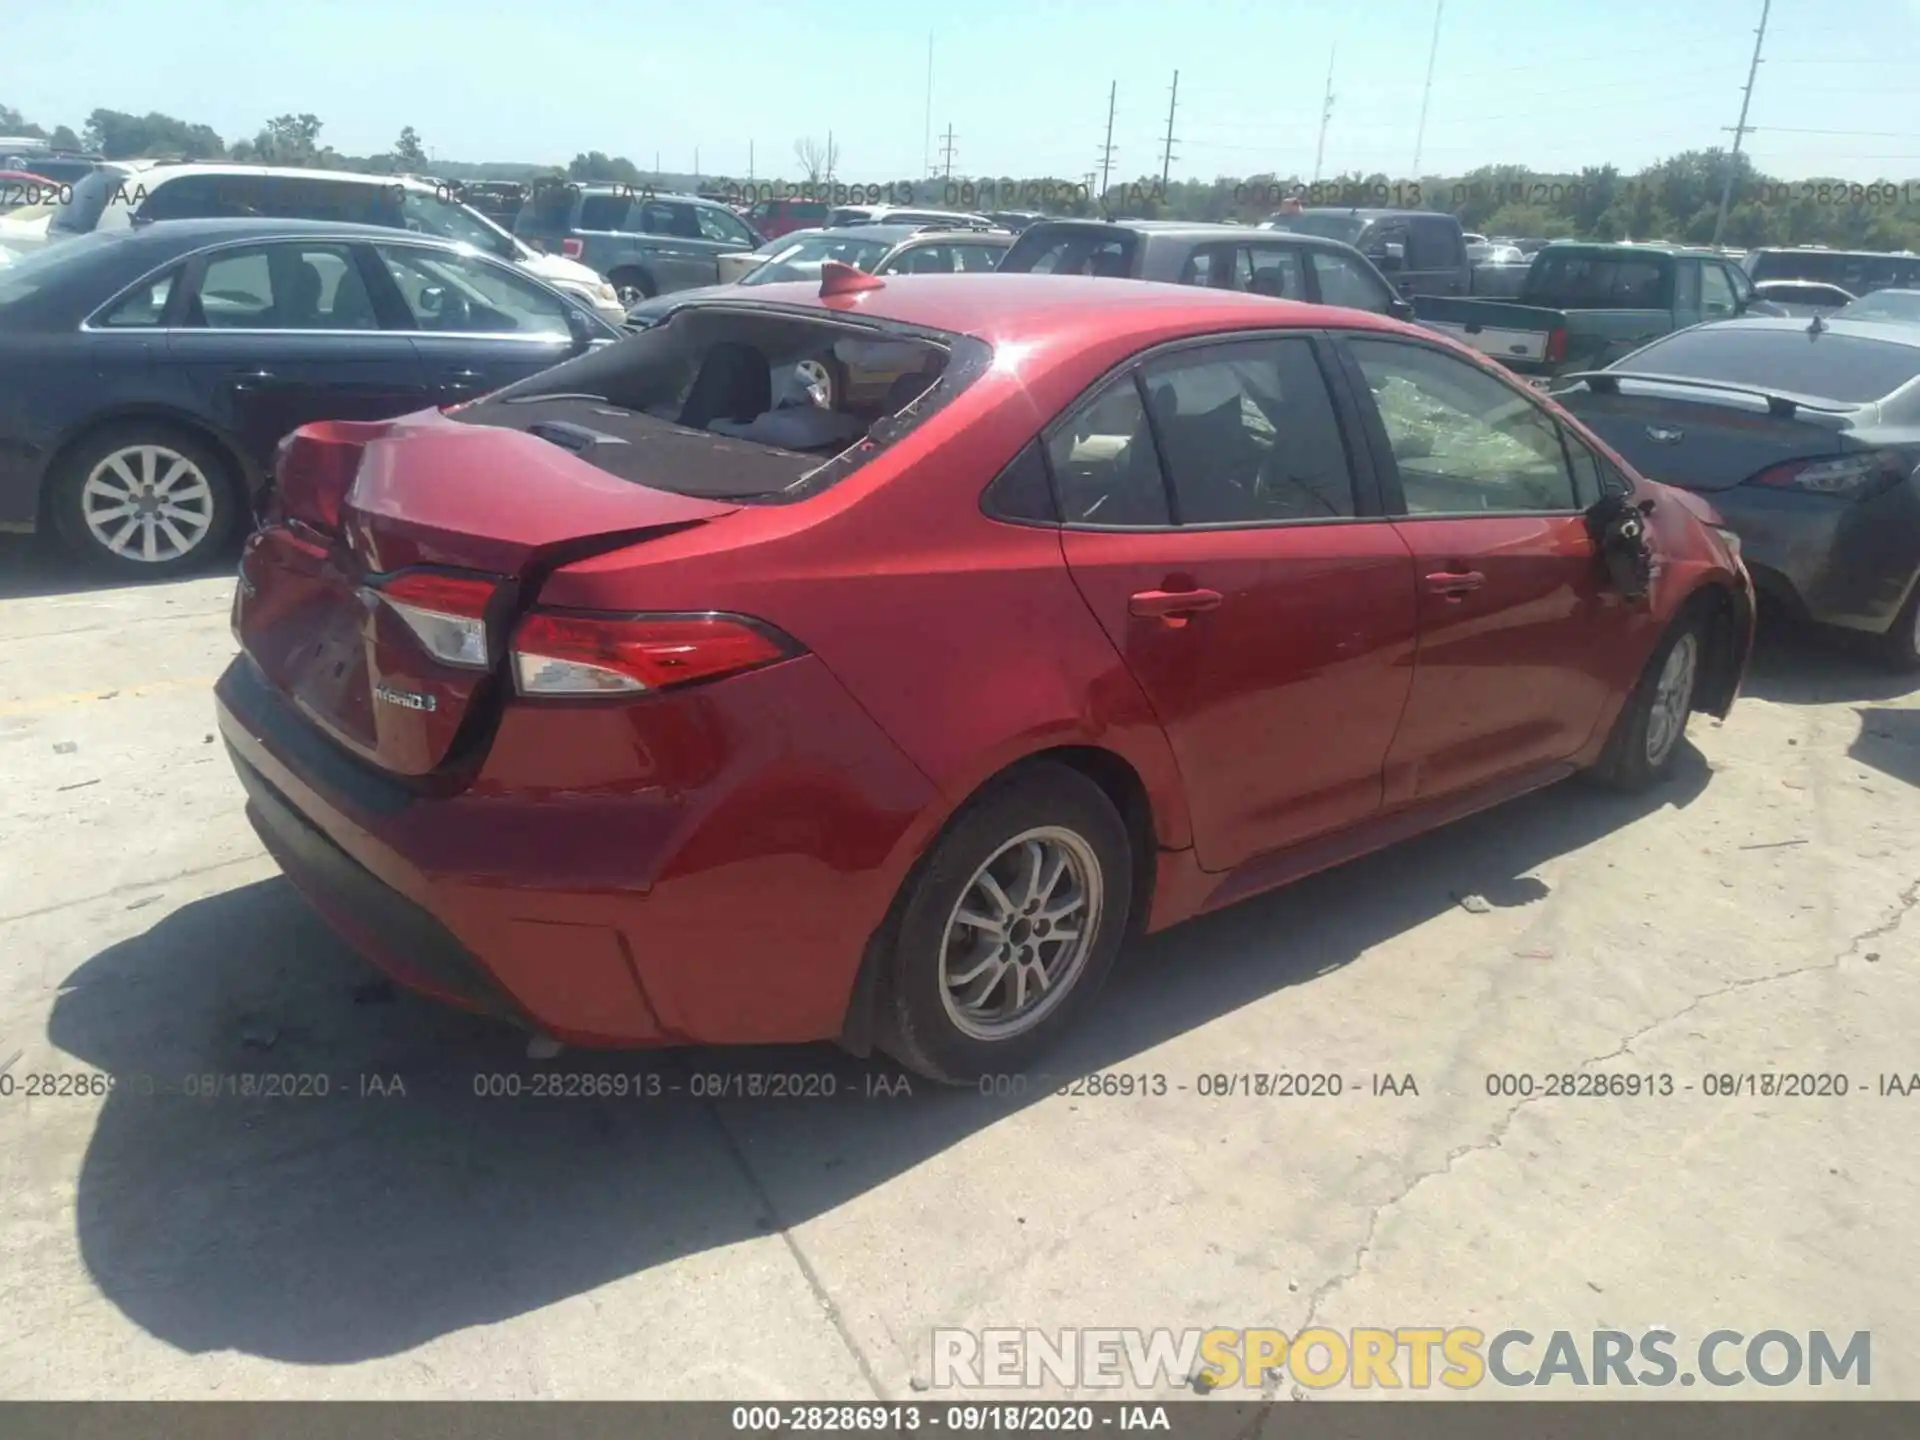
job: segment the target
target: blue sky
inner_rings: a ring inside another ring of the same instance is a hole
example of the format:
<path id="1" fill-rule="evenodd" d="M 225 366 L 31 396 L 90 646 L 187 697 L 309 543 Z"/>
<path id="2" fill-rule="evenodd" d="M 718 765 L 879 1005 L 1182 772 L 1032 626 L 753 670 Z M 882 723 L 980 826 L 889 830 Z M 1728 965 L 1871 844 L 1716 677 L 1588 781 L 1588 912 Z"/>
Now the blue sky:
<path id="1" fill-rule="evenodd" d="M 1325 169 L 1412 173 L 1434 0 L 1099 0 L 962 0 L 934 5 L 658 4 L 580 0 L 553 6 L 492 0 L 249 0 L 9 0 L 0 51 L 0 99 L 40 123 L 80 125 L 92 108 L 165 112 L 211 125 L 228 140 L 253 133 L 269 115 L 310 110 L 326 122 L 321 138 L 348 154 L 384 151 L 409 123 L 439 158 L 562 162 L 586 148 L 626 154 L 640 165 L 713 174 L 760 176 L 795 176 L 794 139 L 834 133 L 843 179 L 878 180 L 920 175 L 926 155 L 928 40 L 933 35 L 932 159 L 940 164 L 940 131 L 954 127 L 954 173 L 1079 175 L 1098 168 L 1110 83 L 1118 82 L 1115 176 L 1158 173 L 1174 69 L 1179 70 L 1173 173 L 1182 178 L 1311 170 L 1330 51 L 1337 49 Z M 1736 118 L 1760 0 L 1446 0 L 1420 170 L 1446 174 L 1497 161 L 1549 171 L 1609 161 L 1629 170 L 1676 151 L 1725 143 Z M 1920 0 L 1775 0 L 1746 147 L 1770 174 L 1920 177 L 1920 128 L 1910 117 L 1920 61 Z"/>

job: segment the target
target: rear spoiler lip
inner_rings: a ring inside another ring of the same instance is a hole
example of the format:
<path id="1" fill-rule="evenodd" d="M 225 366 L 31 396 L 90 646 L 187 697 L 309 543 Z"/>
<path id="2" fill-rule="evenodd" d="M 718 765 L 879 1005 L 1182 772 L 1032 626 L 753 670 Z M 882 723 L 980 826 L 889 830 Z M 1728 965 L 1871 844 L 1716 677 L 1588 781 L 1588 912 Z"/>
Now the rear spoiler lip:
<path id="1" fill-rule="evenodd" d="M 1849 416 L 1875 408 L 1870 404 L 1836 404 L 1829 399 L 1755 386 L 1654 373 L 1599 370 L 1564 373 L 1554 379 L 1555 388 L 1563 383 L 1584 382 L 1595 393 L 1618 395 L 1622 379 L 1685 388 L 1709 390 L 1760 398 L 1765 401 L 1770 414 L 1791 419 L 1800 409 L 1827 415 Z"/>

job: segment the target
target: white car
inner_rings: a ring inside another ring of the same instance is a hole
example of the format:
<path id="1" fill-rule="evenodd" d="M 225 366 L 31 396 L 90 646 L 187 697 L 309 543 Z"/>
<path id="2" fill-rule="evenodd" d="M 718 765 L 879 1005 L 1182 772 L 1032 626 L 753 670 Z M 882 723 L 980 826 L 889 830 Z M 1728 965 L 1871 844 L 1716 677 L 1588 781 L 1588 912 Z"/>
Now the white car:
<path id="1" fill-rule="evenodd" d="M 0 232 L 0 243 L 26 248 L 97 230 L 122 229 L 150 221 L 242 215 L 278 218 L 345 221 L 390 226 L 462 242 L 514 264 L 577 299 L 612 324 L 620 324 L 625 312 L 613 287 L 589 267 L 561 256 L 537 253 L 478 212 L 453 200 L 445 187 L 410 178 L 339 171 L 217 163 L 130 160 L 107 163 L 73 186 L 69 201 L 38 221 L 42 231 L 21 241 Z"/>

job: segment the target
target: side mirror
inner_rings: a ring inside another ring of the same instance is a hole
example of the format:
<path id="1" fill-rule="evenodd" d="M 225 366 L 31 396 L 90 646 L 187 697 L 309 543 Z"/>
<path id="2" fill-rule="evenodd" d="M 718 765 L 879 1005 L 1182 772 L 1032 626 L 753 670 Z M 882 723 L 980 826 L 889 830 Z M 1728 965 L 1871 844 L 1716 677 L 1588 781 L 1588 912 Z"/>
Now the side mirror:
<path id="1" fill-rule="evenodd" d="M 1398 243 L 1386 243 L 1371 247 L 1366 254 L 1385 273 L 1405 268 L 1405 245 Z"/>
<path id="2" fill-rule="evenodd" d="M 1405 298 L 1395 298 L 1390 304 L 1388 313 L 1393 318 L 1404 321 L 1412 321 L 1415 317 L 1415 308 L 1412 302 Z"/>
<path id="3" fill-rule="evenodd" d="M 574 305 L 569 304 L 566 309 L 566 321 L 571 339 L 573 353 L 580 353 L 589 349 L 596 337 L 591 323 L 587 315 Z"/>
<path id="4" fill-rule="evenodd" d="M 430 286 L 423 289 L 419 294 L 417 304 L 421 313 L 430 316 L 438 316 L 445 309 L 446 293 L 444 287 Z"/>

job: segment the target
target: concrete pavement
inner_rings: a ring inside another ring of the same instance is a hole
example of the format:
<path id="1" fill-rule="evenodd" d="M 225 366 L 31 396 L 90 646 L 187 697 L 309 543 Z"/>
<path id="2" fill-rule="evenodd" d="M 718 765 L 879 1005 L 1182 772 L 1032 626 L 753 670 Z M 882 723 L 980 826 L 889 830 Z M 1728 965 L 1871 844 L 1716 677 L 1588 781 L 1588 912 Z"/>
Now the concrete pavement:
<path id="1" fill-rule="evenodd" d="M 753 1055 L 564 1056 L 546 1067 L 680 1083 L 717 1069 L 832 1069 L 833 1099 L 508 1099 L 475 1095 L 475 1076 L 535 1074 L 515 1035 L 405 996 L 388 1000 L 261 855 L 213 727 L 208 686 L 230 654 L 227 575 L 147 587 L 92 587 L 21 541 L 0 542 L 0 1063 L 0 1294 L 19 1321 L 0 1335 L 0 1398 L 947 1398 L 925 1389 L 934 1326 L 1518 1326 L 1538 1333 L 1668 1325 L 1688 1343 L 1713 1329 L 1875 1331 L 1871 1396 L 1917 1398 L 1919 1099 L 1878 1095 L 1879 1076 L 1920 1072 L 1920 690 L 1848 655 L 1798 641 L 1765 645 L 1747 694 L 1724 727 L 1697 717 L 1677 781 L 1641 800 L 1565 785 L 1143 943 L 1052 1070 L 1166 1077 L 1162 1097 L 893 1093 L 894 1071 L 814 1049 Z M 1674 1076 L 1674 1094 L 1579 1099 L 1489 1094 L 1487 1076 L 1592 1072 Z M 1343 1076 L 1339 1098 L 1203 1097 L 1202 1077 L 1278 1071 Z M 229 1072 L 328 1076 L 325 1097 L 142 1095 Z M 1845 1074 L 1846 1097 L 1708 1096 L 1706 1076 Z M 29 1075 L 55 1075 L 90 1093 L 25 1096 Z M 1413 1076 L 1418 1094 L 1372 1095 L 1373 1075 Z"/>

